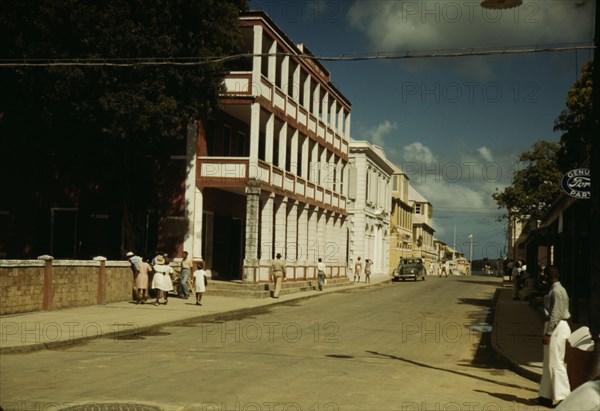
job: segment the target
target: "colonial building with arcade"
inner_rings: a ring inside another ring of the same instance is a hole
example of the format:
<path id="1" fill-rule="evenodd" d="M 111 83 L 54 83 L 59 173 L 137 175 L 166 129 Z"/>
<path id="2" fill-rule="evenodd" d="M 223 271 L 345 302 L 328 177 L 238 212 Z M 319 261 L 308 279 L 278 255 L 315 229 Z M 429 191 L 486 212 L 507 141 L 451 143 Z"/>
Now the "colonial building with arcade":
<path id="1" fill-rule="evenodd" d="M 197 122 L 188 132 L 187 154 L 188 166 L 185 201 L 189 225 L 183 248 L 189 251 L 194 260 L 203 260 L 214 278 L 250 282 L 268 281 L 270 263 L 278 252 L 287 259 L 287 279 L 314 278 L 316 259 L 321 258 L 326 262 L 329 277 L 345 276 L 348 258 L 347 201 L 351 102 L 332 84 L 329 71 L 314 58 L 305 46 L 293 43 L 286 35 L 263 11 L 253 11 L 242 14 L 239 21 L 248 57 L 241 60 L 236 70 L 226 74 L 224 92 L 221 96 L 222 109 L 207 121 Z"/>

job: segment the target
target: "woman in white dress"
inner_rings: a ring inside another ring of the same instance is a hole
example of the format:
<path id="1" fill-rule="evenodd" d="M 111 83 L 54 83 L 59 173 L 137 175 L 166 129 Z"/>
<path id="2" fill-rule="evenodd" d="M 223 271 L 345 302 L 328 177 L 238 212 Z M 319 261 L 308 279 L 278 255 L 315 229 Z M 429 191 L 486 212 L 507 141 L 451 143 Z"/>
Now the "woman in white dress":
<path id="1" fill-rule="evenodd" d="M 206 291 L 206 282 L 207 284 L 206 273 L 203 267 L 204 267 L 202 262 L 199 262 L 196 269 L 193 274 L 196 299 L 196 305 L 201 305 L 202 294 Z"/>
<path id="2" fill-rule="evenodd" d="M 171 275 L 174 271 L 172 267 L 167 264 L 163 256 L 156 256 L 156 263 L 153 268 L 155 273 L 153 277 L 152 284 L 152 288 L 156 290 L 156 300 L 154 305 L 158 305 L 161 293 L 162 290 L 164 297 L 164 304 L 167 305 L 168 301 L 168 292 L 173 290 L 173 285 Z"/>

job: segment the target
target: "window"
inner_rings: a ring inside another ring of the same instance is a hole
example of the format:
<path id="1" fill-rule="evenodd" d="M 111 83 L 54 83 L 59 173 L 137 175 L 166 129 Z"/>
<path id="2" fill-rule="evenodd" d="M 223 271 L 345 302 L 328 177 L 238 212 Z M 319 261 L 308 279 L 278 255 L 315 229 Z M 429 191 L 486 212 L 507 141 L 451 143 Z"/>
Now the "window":
<path id="1" fill-rule="evenodd" d="M 421 205 L 420 203 L 416 203 L 415 206 L 415 213 L 417 214 L 421 214 Z"/>

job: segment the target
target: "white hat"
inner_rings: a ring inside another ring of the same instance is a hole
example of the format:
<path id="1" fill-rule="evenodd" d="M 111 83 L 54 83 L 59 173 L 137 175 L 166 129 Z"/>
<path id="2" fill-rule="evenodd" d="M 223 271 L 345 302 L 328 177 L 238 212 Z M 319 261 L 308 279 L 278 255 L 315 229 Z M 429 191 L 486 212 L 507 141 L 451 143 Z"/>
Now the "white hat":
<path id="1" fill-rule="evenodd" d="M 126 257 L 129 258 L 134 256 L 134 253 L 131 251 L 130 251 L 126 253 Z"/>

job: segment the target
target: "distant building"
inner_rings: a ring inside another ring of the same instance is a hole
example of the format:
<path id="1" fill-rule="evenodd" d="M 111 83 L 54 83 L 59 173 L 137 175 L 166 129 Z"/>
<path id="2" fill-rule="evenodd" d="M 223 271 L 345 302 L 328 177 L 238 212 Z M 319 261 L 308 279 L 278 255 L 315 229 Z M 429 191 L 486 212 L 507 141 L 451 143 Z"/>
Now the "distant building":
<path id="1" fill-rule="evenodd" d="M 388 275 L 389 259 L 390 220 L 391 198 L 391 177 L 395 170 L 386 158 L 382 148 L 364 141 L 352 141 L 350 143 L 350 157 L 349 161 L 350 173 L 348 198 L 349 228 L 349 256 L 352 265 L 360 255 L 362 260 L 369 259 L 373 261 L 373 276 L 379 276 Z"/>
<path id="2" fill-rule="evenodd" d="M 425 260 L 427 266 L 436 259 L 436 250 L 434 246 L 434 235 L 435 231 L 432 225 L 433 207 L 431 203 L 426 199 L 415 189 L 409 185 L 409 201 L 412 206 L 413 211 L 412 218 L 412 233 L 414 249 L 413 255 L 421 257 Z"/>
<path id="3" fill-rule="evenodd" d="M 392 176 L 390 231 L 390 248 L 389 275 L 397 266 L 400 258 L 407 256 L 412 256 L 414 244 L 412 219 L 413 207 L 409 199 L 409 178 L 403 171 L 396 167 Z"/>

